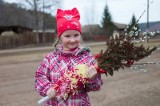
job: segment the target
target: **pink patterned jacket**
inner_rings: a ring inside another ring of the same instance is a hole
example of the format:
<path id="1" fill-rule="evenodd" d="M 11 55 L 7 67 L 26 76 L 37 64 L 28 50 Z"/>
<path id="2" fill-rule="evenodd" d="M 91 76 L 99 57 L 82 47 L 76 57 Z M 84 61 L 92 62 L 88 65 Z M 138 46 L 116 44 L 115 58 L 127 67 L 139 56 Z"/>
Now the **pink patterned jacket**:
<path id="1" fill-rule="evenodd" d="M 57 81 L 62 74 L 66 71 L 69 70 L 75 66 L 76 64 L 83 63 L 87 64 L 88 67 L 95 64 L 97 62 L 91 54 L 89 49 L 87 48 L 78 48 L 72 51 L 67 51 L 69 52 L 63 51 L 63 50 L 62 46 L 60 46 L 51 53 L 47 54 L 41 63 L 35 74 L 35 86 L 36 90 L 41 94 L 39 95 L 45 96 L 48 89 L 53 85 L 55 81 Z M 101 75 L 99 73 L 95 78 L 94 80 L 90 80 L 85 86 L 80 84 L 78 85 L 78 89 L 79 89 L 78 93 L 74 95 L 69 95 L 69 96 L 66 100 L 60 99 L 61 100 L 54 99 L 48 100 L 45 106 L 91 106 L 88 94 L 87 93 L 87 92 L 92 91 L 98 91 L 103 83 L 101 79 Z"/>

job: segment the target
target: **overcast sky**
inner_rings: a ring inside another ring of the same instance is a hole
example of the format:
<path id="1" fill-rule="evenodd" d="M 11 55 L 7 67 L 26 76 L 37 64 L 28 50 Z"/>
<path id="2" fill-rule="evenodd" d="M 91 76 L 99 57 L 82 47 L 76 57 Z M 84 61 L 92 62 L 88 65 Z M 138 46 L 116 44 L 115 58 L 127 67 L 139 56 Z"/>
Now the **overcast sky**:
<path id="1" fill-rule="evenodd" d="M 138 19 L 141 15 L 143 12 L 143 11 L 147 9 L 147 0 L 62 0 L 62 4 L 60 8 L 65 9 L 73 9 L 71 8 L 76 7 L 78 8 L 81 15 L 81 20 L 80 20 L 83 25 L 88 24 L 99 24 L 101 23 L 105 5 L 108 5 L 108 8 L 112 17 L 112 20 L 115 22 L 127 24 L 129 23 L 131 19 L 133 14 L 135 14 L 135 17 Z M 149 21 L 160 21 L 160 11 L 159 13 L 160 7 L 160 0 L 148 0 L 150 1 L 149 16 Z M 139 23 L 146 22 L 147 20 L 147 11 L 146 11 L 140 20 Z M 17 1 L 20 2 L 21 0 L 3 0 L 9 2 L 13 2 Z M 51 14 L 55 15 L 56 12 L 55 11 Z M 47 1 L 49 0 L 45 0 Z M 22 0 L 23 1 L 25 0 Z"/>

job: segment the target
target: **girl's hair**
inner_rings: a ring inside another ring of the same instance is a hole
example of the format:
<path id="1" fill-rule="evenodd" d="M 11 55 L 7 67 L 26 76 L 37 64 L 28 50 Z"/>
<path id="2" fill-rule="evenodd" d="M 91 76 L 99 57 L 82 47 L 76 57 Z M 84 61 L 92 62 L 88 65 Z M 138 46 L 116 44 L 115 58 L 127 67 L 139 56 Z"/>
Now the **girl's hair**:
<path id="1" fill-rule="evenodd" d="M 58 37 L 54 44 L 55 49 L 60 40 L 60 37 Z"/>

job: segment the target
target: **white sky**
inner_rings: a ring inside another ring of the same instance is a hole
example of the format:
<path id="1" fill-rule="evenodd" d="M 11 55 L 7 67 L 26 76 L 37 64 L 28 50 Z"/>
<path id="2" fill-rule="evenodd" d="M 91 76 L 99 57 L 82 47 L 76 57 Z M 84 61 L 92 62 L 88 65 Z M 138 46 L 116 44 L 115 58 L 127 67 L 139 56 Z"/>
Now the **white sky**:
<path id="1" fill-rule="evenodd" d="M 146 8 L 147 8 L 147 0 L 62 0 L 62 4 L 60 8 L 65 9 L 71 9 L 75 7 L 77 7 L 78 8 L 81 15 L 81 20 L 82 25 L 89 24 L 100 24 L 102 20 L 103 13 L 105 5 L 107 4 L 108 6 L 108 8 L 112 17 L 112 20 L 115 22 L 127 24 L 129 23 L 131 19 L 133 14 L 135 14 L 136 19 L 138 19 Z M 160 0 L 148 0 L 150 1 L 149 16 L 149 21 L 160 21 L 160 12 L 157 11 L 160 11 Z M 147 11 L 146 11 L 140 20 L 139 23 L 148 21 L 147 20 Z M 3 0 L 9 2 L 13 2 L 17 1 L 19 2 L 22 0 Z M 53 13 L 51 14 L 55 14 L 57 13 L 52 11 Z M 153 3 L 150 2 L 154 1 L 153 2 Z"/>

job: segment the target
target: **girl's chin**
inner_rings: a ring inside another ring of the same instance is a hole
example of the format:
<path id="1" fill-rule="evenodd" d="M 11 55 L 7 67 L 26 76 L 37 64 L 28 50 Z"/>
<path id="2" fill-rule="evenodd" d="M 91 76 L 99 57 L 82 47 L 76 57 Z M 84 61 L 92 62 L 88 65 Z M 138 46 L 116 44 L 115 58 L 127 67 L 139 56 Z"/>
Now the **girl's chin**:
<path id="1" fill-rule="evenodd" d="M 73 46 L 71 47 L 71 46 L 64 49 L 66 50 L 73 50 L 77 48 L 79 46 Z"/>
<path id="2" fill-rule="evenodd" d="M 76 47 L 71 47 L 68 49 L 72 50 L 77 48 L 79 46 L 74 46 Z"/>

